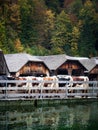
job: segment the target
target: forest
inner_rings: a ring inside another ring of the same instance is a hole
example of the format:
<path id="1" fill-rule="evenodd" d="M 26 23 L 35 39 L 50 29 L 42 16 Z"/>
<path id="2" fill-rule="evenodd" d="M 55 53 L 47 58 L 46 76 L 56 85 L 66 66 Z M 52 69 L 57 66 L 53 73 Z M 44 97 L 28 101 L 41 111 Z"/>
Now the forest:
<path id="1" fill-rule="evenodd" d="M 34 55 L 48 55 L 61 54 L 65 54 L 73 56 L 96 57 L 98 56 L 98 0 L 0 0 L 0 48 L 5 54 L 25 52 Z"/>

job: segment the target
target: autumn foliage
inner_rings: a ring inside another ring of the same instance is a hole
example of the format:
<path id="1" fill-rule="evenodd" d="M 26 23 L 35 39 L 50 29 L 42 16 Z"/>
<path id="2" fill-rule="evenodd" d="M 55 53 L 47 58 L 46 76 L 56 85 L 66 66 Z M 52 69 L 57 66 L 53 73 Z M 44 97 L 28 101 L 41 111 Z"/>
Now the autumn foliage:
<path id="1" fill-rule="evenodd" d="M 35 55 L 43 55 L 60 54 L 65 53 L 69 55 L 78 56 L 98 56 L 98 4 L 97 0 L 43 0 L 0 0 L 0 47 L 4 52 L 5 53 L 11 53 L 26 52 Z"/>

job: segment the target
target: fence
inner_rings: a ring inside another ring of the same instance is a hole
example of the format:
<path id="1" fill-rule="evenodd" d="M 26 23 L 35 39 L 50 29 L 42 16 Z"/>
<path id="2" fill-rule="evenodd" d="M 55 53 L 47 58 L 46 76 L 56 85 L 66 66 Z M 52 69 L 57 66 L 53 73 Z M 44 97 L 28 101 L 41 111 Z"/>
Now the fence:
<path id="1" fill-rule="evenodd" d="M 11 80 L 0 80 L 0 100 L 11 100 L 26 99 L 30 98 L 31 99 L 60 99 L 77 98 L 97 98 L 98 96 L 98 81 L 91 81 L 87 82 L 81 81 L 76 81 L 72 82 L 68 81 L 50 81 L 45 82 L 43 81 L 29 81 Z M 43 86 L 44 83 L 49 83 L 47 84 L 56 83 L 58 84 L 61 83 L 65 85 L 62 87 L 52 86 L 51 88 L 51 85 L 47 87 Z M 70 86 L 70 84 L 77 84 L 77 86 L 73 87 Z M 38 85 L 33 86 L 31 85 L 35 83 Z M 19 84 L 23 84 L 20 88 Z"/>

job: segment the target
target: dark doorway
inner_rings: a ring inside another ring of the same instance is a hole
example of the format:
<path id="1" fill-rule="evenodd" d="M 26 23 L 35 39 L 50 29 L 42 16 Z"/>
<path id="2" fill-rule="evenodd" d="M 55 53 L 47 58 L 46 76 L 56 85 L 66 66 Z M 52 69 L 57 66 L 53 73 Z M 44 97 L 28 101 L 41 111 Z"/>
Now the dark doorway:
<path id="1" fill-rule="evenodd" d="M 57 72 L 58 75 L 68 75 L 68 70 L 66 69 L 58 69 Z"/>
<path id="2" fill-rule="evenodd" d="M 80 76 L 81 74 L 81 70 L 79 69 L 73 69 L 72 71 L 72 75 L 75 76 Z"/>

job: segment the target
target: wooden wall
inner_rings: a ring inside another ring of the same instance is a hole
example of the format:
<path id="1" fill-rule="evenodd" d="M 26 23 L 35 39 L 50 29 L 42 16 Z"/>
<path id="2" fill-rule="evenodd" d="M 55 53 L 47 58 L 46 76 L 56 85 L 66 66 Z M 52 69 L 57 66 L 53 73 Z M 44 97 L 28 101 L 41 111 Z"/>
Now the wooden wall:
<path id="1" fill-rule="evenodd" d="M 97 66 L 93 68 L 90 72 L 90 74 L 98 74 L 98 65 L 95 65 Z"/>
<path id="2" fill-rule="evenodd" d="M 8 75 L 9 73 L 9 72 L 6 62 L 4 55 L 2 51 L 0 51 L 0 75 Z"/>
<path id="3" fill-rule="evenodd" d="M 89 72 L 89 76 L 90 80 L 98 80 L 98 65 L 97 65 Z"/>
<path id="4" fill-rule="evenodd" d="M 44 63 L 40 62 L 29 62 L 23 66 L 19 71 L 19 73 L 18 71 L 19 75 L 33 75 L 34 76 L 42 74 L 45 75 L 46 73 L 46 76 L 49 72 L 48 68 L 46 67 Z"/>
<path id="5" fill-rule="evenodd" d="M 62 74 L 64 71 L 65 74 L 72 75 L 84 75 L 85 68 L 77 61 L 71 61 L 69 60 L 67 61 L 63 64 L 57 69 L 57 75 L 59 73 L 60 75 L 60 71 Z"/>

